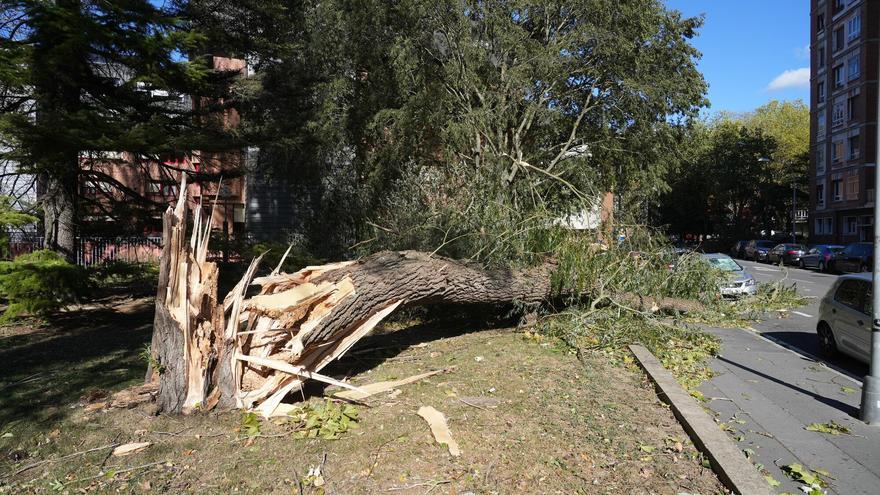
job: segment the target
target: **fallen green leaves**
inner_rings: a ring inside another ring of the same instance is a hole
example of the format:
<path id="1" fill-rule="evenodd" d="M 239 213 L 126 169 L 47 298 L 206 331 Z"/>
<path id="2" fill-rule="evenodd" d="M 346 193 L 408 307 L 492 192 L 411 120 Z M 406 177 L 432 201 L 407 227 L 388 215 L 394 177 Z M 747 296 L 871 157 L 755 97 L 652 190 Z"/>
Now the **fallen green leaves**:
<path id="1" fill-rule="evenodd" d="M 259 436 L 261 432 L 261 424 L 257 414 L 250 412 L 243 412 L 241 419 L 241 429 L 245 432 L 247 436 L 251 438 Z"/>
<path id="2" fill-rule="evenodd" d="M 851 434 L 851 430 L 848 428 L 832 420 L 825 423 L 812 423 L 805 427 L 805 430 L 824 433 L 832 435 Z"/>
<path id="3" fill-rule="evenodd" d="M 819 469 L 810 469 L 798 463 L 789 464 L 781 466 L 782 471 L 791 479 L 806 485 L 807 490 L 803 490 L 809 495 L 821 495 L 824 493 L 822 489 L 827 486 L 827 482 L 821 477 L 831 477 L 829 472 Z"/>
<path id="4" fill-rule="evenodd" d="M 300 408 L 296 408 L 288 413 L 290 417 L 299 423 L 294 434 L 294 438 L 321 438 L 327 440 L 334 440 L 350 430 L 358 427 L 358 411 L 355 406 L 347 404 L 342 405 L 327 400 L 324 404 L 313 405 L 307 404 Z"/>

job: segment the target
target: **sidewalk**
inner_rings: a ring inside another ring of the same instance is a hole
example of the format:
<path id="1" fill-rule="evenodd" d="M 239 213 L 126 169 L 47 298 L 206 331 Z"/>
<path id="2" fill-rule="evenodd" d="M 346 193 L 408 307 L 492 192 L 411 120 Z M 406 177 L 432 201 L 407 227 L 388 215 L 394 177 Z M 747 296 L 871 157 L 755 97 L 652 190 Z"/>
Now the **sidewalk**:
<path id="1" fill-rule="evenodd" d="M 806 467 L 823 469 L 832 475 L 827 492 L 842 495 L 880 493 L 880 428 L 867 426 L 857 419 L 861 392 L 861 383 L 767 340 L 745 329 L 719 328 L 703 328 L 721 339 L 722 345 L 720 355 L 710 363 L 718 375 L 699 388 L 708 400 L 705 404 L 716 413 L 716 422 L 726 424 L 739 447 L 748 453 L 755 464 L 761 463 L 780 484 L 776 492 L 800 493 L 801 484 L 789 480 L 779 467 L 797 462 Z M 832 420 L 851 429 L 852 435 L 832 435 L 804 430 L 805 426 L 812 423 L 826 423 Z"/>

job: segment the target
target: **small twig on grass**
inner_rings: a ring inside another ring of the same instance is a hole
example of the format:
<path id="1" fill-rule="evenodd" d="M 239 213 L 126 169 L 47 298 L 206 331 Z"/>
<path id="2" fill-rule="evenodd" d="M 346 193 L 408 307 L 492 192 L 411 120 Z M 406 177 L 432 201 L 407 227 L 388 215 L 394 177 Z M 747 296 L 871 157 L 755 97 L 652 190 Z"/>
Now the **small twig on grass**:
<path id="1" fill-rule="evenodd" d="M 467 405 L 481 410 L 488 411 L 489 409 L 485 407 L 469 402 L 464 399 L 460 397 L 459 396 L 458 400 L 463 403 Z"/>
<path id="2" fill-rule="evenodd" d="M 425 482 L 402 486 L 400 487 L 394 487 L 388 488 L 388 491 L 399 491 L 408 490 L 419 487 L 426 486 L 430 486 L 432 490 L 438 486 L 443 484 L 447 484 L 452 482 L 454 480 L 448 479 L 444 480 L 432 480 Z"/>
<path id="3" fill-rule="evenodd" d="M 54 459 L 47 459 L 29 464 L 12 473 L 2 476 L 5 477 L 15 476 L 34 468 L 47 463 L 57 462 L 63 460 L 74 457 L 78 455 L 82 455 L 93 452 L 110 448 L 114 448 L 118 446 L 118 443 L 111 444 L 86 450 L 76 452 Z"/>
<path id="4" fill-rule="evenodd" d="M 173 436 L 177 436 L 186 431 L 193 429 L 195 427 L 187 427 L 175 432 L 153 431 L 151 433 L 155 434 Z"/>
<path id="5" fill-rule="evenodd" d="M 117 475 L 162 464 L 169 462 L 166 460 L 162 460 L 142 465 L 124 469 L 113 472 L 111 479 Z M 84 481 L 88 481 L 99 478 L 106 477 L 107 473 L 102 472 L 97 475 L 86 478 L 78 479 L 69 481 L 63 484 L 66 485 Z"/>

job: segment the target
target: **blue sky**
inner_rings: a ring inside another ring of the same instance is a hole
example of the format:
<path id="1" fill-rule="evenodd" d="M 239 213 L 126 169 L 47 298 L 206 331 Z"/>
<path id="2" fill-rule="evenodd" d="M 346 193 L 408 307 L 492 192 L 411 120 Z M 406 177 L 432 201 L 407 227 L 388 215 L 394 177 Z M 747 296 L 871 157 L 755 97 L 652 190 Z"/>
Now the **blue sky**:
<path id="1" fill-rule="evenodd" d="M 705 21 L 693 43 L 703 54 L 699 67 L 709 85 L 710 113 L 724 110 L 738 112 L 749 111 L 773 99 L 785 100 L 799 98 L 809 102 L 809 0 L 666 0 L 667 7 L 679 10 L 686 16 L 705 14 Z"/>

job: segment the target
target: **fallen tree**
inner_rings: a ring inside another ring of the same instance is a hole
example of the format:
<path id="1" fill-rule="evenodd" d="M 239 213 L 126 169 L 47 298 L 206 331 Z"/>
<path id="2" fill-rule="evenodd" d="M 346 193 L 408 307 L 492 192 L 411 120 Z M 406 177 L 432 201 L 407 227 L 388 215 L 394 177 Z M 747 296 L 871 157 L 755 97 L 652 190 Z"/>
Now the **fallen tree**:
<path id="1" fill-rule="evenodd" d="M 413 251 L 377 253 L 362 259 L 307 267 L 293 274 L 279 272 L 281 264 L 267 276 L 254 278 L 260 259 L 254 259 L 242 279 L 222 301 L 217 296 L 219 268 L 207 259 L 211 220 L 202 217 L 196 209 L 192 234 L 186 234 L 185 181 L 177 205 L 167 210 L 163 218 L 163 242 L 148 382 L 158 382 L 158 409 L 173 413 L 220 408 L 255 409 L 268 417 L 285 410 L 281 402 L 290 394 L 300 391 L 308 378 L 358 391 L 353 385 L 319 374 L 324 367 L 341 357 L 395 309 L 428 304 L 536 304 L 551 297 L 551 276 L 556 265 L 550 261 L 533 268 L 518 270 L 486 270 L 478 265 Z M 644 312 L 665 309 L 693 310 L 693 301 L 645 298 L 637 295 L 625 295 L 620 299 Z M 258 286 L 257 295 L 247 296 L 251 286 Z"/>

